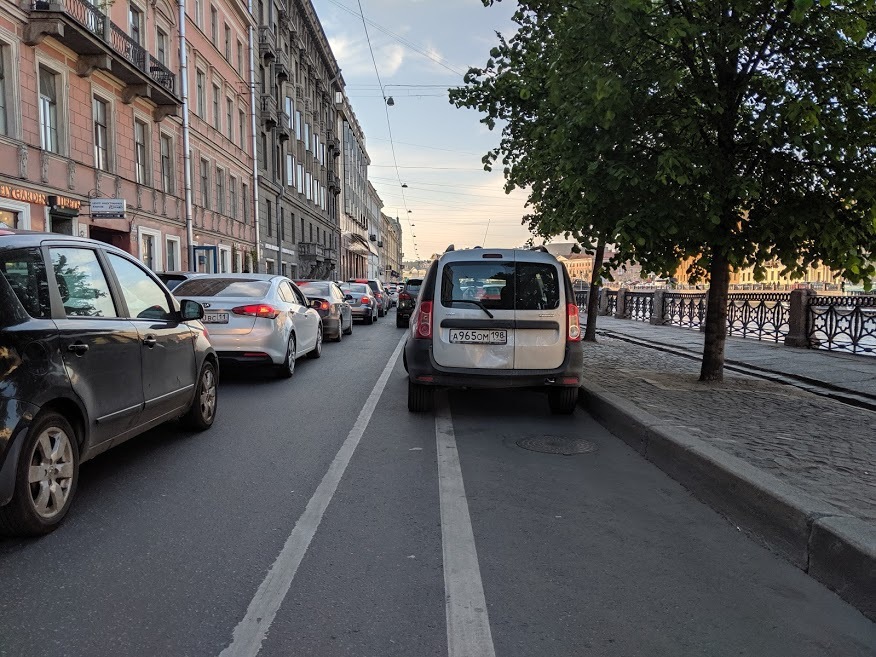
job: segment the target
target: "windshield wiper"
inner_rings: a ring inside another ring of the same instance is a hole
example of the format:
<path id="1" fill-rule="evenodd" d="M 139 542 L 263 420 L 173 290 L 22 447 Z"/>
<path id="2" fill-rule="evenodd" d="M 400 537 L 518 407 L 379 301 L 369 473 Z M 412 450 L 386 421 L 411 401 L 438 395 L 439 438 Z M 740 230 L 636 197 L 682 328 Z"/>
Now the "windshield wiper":
<path id="1" fill-rule="evenodd" d="M 465 303 L 475 305 L 484 311 L 490 319 L 494 319 L 494 315 L 480 302 L 475 300 L 457 299 L 451 299 L 451 303 Z"/>

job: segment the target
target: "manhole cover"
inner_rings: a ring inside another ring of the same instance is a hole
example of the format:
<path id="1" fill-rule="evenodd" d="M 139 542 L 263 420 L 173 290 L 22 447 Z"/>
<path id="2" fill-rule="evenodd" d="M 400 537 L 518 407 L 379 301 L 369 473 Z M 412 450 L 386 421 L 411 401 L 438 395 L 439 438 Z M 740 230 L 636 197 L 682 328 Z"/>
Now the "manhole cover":
<path id="1" fill-rule="evenodd" d="M 551 454 L 570 455 L 589 453 L 596 451 L 597 447 L 595 443 L 586 440 L 553 436 L 543 436 L 523 439 L 517 442 L 518 446 L 527 450 Z"/>

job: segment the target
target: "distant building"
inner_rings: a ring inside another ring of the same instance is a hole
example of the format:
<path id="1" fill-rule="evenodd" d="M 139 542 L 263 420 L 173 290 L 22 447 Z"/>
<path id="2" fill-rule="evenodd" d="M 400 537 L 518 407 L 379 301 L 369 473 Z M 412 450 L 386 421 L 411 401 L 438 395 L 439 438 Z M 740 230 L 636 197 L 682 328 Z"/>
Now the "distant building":
<path id="1" fill-rule="evenodd" d="M 402 229 L 398 219 L 382 213 L 382 238 L 378 243 L 380 266 L 383 273 L 382 278 L 386 283 L 400 279 L 402 270 Z"/>
<path id="2" fill-rule="evenodd" d="M 364 133 L 345 94 L 338 94 L 336 98 L 338 132 L 342 140 L 342 158 L 340 164 L 340 189 L 341 265 L 341 279 L 368 277 L 369 262 L 374 248 L 369 240 L 367 211 L 368 195 L 368 167 L 370 160 L 367 152 Z"/>

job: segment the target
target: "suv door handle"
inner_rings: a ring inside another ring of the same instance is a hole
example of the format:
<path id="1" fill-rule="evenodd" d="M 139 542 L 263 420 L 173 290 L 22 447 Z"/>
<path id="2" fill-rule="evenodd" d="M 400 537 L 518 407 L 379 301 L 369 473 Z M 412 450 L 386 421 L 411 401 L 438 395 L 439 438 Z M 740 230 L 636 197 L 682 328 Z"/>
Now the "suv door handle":
<path id="1" fill-rule="evenodd" d="M 89 345 L 79 342 L 68 345 L 67 350 L 74 353 L 78 356 L 82 356 L 89 350 Z"/>
<path id="2" fill-rule="evenodd" d="M 157 345 L 157 340 L 154 336 L 148 335 L 142 341 L 143 345 L 151 349 Z"/>

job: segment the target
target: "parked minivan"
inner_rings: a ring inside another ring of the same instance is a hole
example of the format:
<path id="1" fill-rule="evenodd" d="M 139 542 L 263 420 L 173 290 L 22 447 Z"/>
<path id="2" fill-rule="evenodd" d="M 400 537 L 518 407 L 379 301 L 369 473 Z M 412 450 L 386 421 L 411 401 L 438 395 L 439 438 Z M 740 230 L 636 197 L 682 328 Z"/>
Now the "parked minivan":
<path id="1" fill-rule="evenodd" d="M 430 410 L 434 386 L 484 388 L 533 388 L 547 391 L 551 412 L 570 415 L 576 407 L 583 366 L 580 322 L 570 278 L 562 264 L 545 250 L 484 249 L 456 250 L 451 249 L 431 264 L 421 289 L 419 299 L 411 319 L 410 335 L 405 348 L 405 363 L 409 375 L 408 404 L 410 412 Z"/>
<path id="2" fill-rule="evenodd" d="M 178 303 L 157 277 L 125 252 L 102 242 L 53 234 L 0 230 L 0 535 L 36 535 L 49 533 L 63 521 L 75 496 L 81 463 L 165 421 L 182 418 L 189 427 L 202 431 L 213 424 L 217 408 L 218 363 L 201 322 L 205 310 L 193 301 Z"/>

